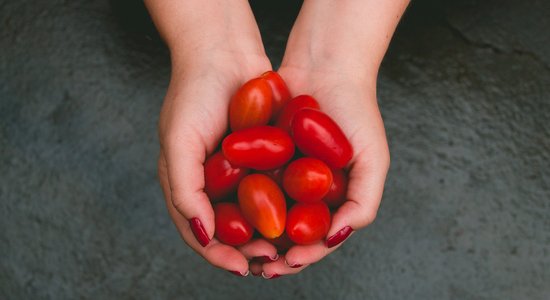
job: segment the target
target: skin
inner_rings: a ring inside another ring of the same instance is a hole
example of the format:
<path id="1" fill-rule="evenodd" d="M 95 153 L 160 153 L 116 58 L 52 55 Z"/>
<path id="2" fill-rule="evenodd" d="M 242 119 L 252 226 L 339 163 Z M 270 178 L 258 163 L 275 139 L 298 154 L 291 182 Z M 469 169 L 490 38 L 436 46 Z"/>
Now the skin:
<path id="1" fill-rule="evenodd" d="M 146 4 L 156 26 L 170 49 L 172 65 L 172 76 L 162 109 L 159 124 L 159 133 L 161 148 L 159 160 L 159 176 L 169 213 L 185 242 L 208 261 L 217 267 L 246 274 L 249 270 L 255 274 L 263 273 L 265 277 L 297 273 L 336 250 L 341 245 L 328 249 L 323 242 L 306 246 L 295 246 L 273 263 L 247 263 L 252 257 L 263 256 L 276 257 L 276 249 L 263 239 L 254 240 L 238 248 L 225 245 L 213 238 L 205 248 L 199 244 L 191 231 L 187 220 L 196 217 L 200 219 L 210 239 L 215 235 L 213 208 L 204 192 L 203 163 L 219 143 L 226 131 L 228 122 L 227 114 L 229 102 L 233 92 L 246 81 L 272 68 L 266 56 L 256 22 L 247 1 L 146 0 Z M 366 0 L 306 0 L 291 32 L 282 64 L 278 72 L 286 82 L 292 95 L 310 94 L 318 100 L 322 110 L 333 118 L 341 127 L 354 148 L 354 156 L 348 167 L 350 171 L 348 199 L 335 214 L 327 237 L 331 236 L 347 225 L 358 231 L 374 221 L 381 199 L 390 160 L 386 136 L 376 97 L 376 82 L 379 67 L 395 28 L 409 1 L 405 0 L 388 1 Z M 302 264 L 300 268 L 289 268 L 295 264 Z"/>

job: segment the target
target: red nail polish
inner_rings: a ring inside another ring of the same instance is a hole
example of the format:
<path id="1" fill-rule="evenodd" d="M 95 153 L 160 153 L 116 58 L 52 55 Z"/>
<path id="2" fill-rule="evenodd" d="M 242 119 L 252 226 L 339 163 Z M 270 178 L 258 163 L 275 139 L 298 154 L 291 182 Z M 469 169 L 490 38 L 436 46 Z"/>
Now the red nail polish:
<path id="1" fill-rule="evenodd" d="M 282 276 L 280 275 L 275 273 L 271 275 L 267 276 L 269 275 L 266 275 L 263 271 L 262 274 L 261 274 L 263 278 L 268 279 L 274 279 L 280 277 Z"/>
<path id="2" fill-rule="evenodd" d="M 346 226 L 333 235 L 327 239 L 325 243 L 328 248 L 331 248 L 343 242 L 353 231 L 353 230 L 350 226 Z"/>
<path id="3" fill-rule="evenodd" d="M 190 227 L 198 242 L 204 247 L 208 245 L 210 240 L 206 232 L 206 231 L 202 225 L 201 221 L 197 218 L 193 218 L 189 220 Z"/>
<path id="4" fill-rule="evenodd" d="M 272 258 L 268 256 L 262 256 L 253 258 L 256 260 L 254 261 L 256 261 L 263 264 L 264 263 L 269 263 L 277 260 L 279 256 L 277 255 L 273 258 Z"/>
<path id="5" fill-rule="evenodd" d="M 249 273 L 249 271 L 248 271 L 244 274 L 240 273 L 242 272 L 234 271 L 227 271 L 237 276 L 242 277 L 246 277 Z"/>

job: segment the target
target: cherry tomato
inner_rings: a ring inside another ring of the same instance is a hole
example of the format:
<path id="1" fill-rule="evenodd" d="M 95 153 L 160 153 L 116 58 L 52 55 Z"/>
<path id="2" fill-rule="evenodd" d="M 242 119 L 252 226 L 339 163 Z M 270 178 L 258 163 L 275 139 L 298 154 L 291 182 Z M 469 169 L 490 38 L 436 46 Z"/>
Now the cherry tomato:
<path id="1" fill-rule="evenodd" d="M 304 108 L 311 108 L 318 109 L 320 108 L 318 102 L 312 97 L 308 95 L 300 95 L 290 100 L 283 108 L 278 118 L 276 123 L 276 127 L 278 127 L 290 133 L 291 122 L 296 112 Z"/>
<path id="2" fill-rule="evenodd" d="M 211 202 L 216 202 L 226 197 L 235 192 L 241 179 L 248 174 L 249 170 L 244 168 L 233 167 L 223 155 L 222 151 L 219 151 L 206 160 L 204 167 L 205 183 L 205 191 Z"/>
<path id="3" fill-rule="evenodd" d="M 289 134 L 279 128 L 268 126 L 258 126 L 245 129 L 232 133 L 225 138 L 222 143 L 222 150 L 225 157 L 230 161 L 233 166 L 252 168 L 258 170 L 268 170 L 278 168 L 284 165 L 293 157 L 295 150 L 294 144 Z"/>
<path id="4" fill-rule="evenodd" d="M 347 165 L 353 155 L 353 151 L 352 146 L 339 126 L 327 115 L 319 110 L 305 108 L 296 112 L 292 122 L 291 130 L 295 143 L 299 150 L 308 156 L 314 157 L 323 161 L 333 168 L 341 168 Z"/>
<path id="5" fill-rule="evenodd" d="M 323 199 L 324 202 L 331 208 L 336 208 L 343 204 L 346 200 L 347 189 L 348 185 L 348 179 L 346 174 L 343 169 L 332 169 L 333 181 L 329 191 Z"/>
<path id="6" fill-rule="evenodd" d="M 237 246 L 244 244 L 252 238 L 254 229 L 244 217 L 241 212 L 238 205 L 234 203 L 219 203 L 214 206 L 215 220 L 215 235 L 218 240 L 228 245 Z"/>
<path id="7" fill-rule="evenodd" d="M 286 232 L 291 241 L 300 245 L 306 245 L 314 243 L 325 238 L 330 227 L 331 219 L 330 213 L 327 205 L 323 202 L 318 202 L 314 203 L 297 203 L 289 210 L 287 218 L 286 228 Z"/>
<path id="8" fill-rule="evenodd" d="M 304 157 L 291 162 L 286 169 L 283 176 L 283 185 L 284 189 L 291 198 L 299 202 L 304 202 L 309 203 L 321 201 L 325 195 L 329 192 L 333 179 L 331 170 L 325 163 L 318 159 L 308 157 Z"/>
<path id="9" fill-rule="evenodd" d="M 275 121 L 284 105 L 291 99 L 290 93 L 286 84 L 277 72 L 271 71 L 267 71 L 260 76 L 265 79 L 271 88 L 272 94 L 272 120 Z"/>
<path id="10" fill-rule="evenodd" d="M 286 219 L 286 201 L 283 193 L 275 182 L 267 176 L 262 174 L 252 174 L 245 177 L 241 182 L 238 189 L 238 199 L 241 210 L 245 218 L 265 237 L 269 239 L 275 238 L 281 235 L 284 231 Z"/>
<path id="11" fill-rule="evenodd" d="M 272 107 L 272 96 L 271 87 L 265 79 L 261 78 L 255 78 L 245 83 L 235 94 L 231 99 L 229 107 L 229 118 L 231 130 L 234 131 L 255 126 L 266 125 L 269 121 L 271 117 Z"/>

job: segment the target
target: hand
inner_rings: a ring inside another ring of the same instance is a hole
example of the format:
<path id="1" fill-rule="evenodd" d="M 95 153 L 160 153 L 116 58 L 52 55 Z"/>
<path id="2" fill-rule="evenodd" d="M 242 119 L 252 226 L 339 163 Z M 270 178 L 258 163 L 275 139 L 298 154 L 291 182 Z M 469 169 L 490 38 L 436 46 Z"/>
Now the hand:
<path id="1" fill-rule="evenodd" d="M 326 240 L 307 246 L 294 246 L 280 259 L 276 262 L 264 264 L 262 270 L 268 277 L 273 274 L 283 275 L 297 273 L 309 265 L 318 261 L 339 247 L 347 235 L 368 225 L 374 220 L 381 200 L 385 180 L 389 165 L 389 154 L 383 122 L 377 105 L 375 88 L 372 83 L 358 78 L 351 73 L 314 70 L 283 66 L 279 70 L 279 74 L 285 79 L 293 95 L 304 94 L 310 94 L 319 101 L 322 110 L 333 118 L 341 127 L 353 146 L 354 156 L 348 167 L 350 177 L 347 197 L 347 201 L 341 206 L 333 216 L 331 227 Z M 288 266 L 303 265 L 297 268 L 292 268 Z"/>
<path id="2" fill-rule="evenodd" d="M 174 71 L 161 113 L 159 124 L 161 151 L 159 161 L 159 176 L 165 197 L 168 210 L 182 237 L 188 245 L 214 265 L 227 270 L 245 274 L 248 270 L 248 260 L 257 256 L 276 257 L 276 249 L 264 240 L 252 241 L 238 249 L 221 243 L 214 239 L 214 213 L 210 202 L 204 191 L 204 172 L 203 165 L 207 157 L 214 152 L 228 128 L 228 103 L 233 93 L 246 81 L 270 69 L 269 60 L 264 56 L 248 55 L 244 56 L 230 52 L 213 52 L 206 55 L 206 61 L 197 60 L 184 66 L 173 66 Z"/>

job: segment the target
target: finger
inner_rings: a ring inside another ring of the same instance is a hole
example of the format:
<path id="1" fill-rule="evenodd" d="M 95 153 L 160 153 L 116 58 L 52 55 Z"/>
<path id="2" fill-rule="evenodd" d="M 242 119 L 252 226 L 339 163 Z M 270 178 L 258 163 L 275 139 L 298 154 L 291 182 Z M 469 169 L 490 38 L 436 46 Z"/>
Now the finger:
<path id="1" fill-rule="evenodd" d="M 248 263 L 246 259 L 239 251 L 232 247 L 221 243 L 214 239 L 205 248 L 200 244 L 194 236 L 188 221 L 178 212 L 172 204 L 169 197 L 165 197 L 165 200 L 168 211 L 182 238 L 186 243 L 200 255 L 213 265 L 226 270 L 237 272 L 243 275 L 248 273 Z M 162 171 L 162 168 L 159 168 L 159 176 L 162 189 L 165 195 L 169 195 L 170 191 L 168 184 L 166 173 Z"/>
<path id="2" fill-rule="evenodd" d="M 351 235 L 353 231 L 365 227 L 373 222 L 376 216 L 382 196 L 387 172 L 389 167 L 389 155 L 386 147 L 375 153 L 368 153 L 365 151 L 357 155 L 355 160 L 351 165 L 347 197 L 348 200 L 339 208 L 333 216 L 331 226 L 327 235 L 326 244 L 329 248 L 333 247 L 341 243 Z"/>
<path id="3" fill-rule="evenodd" d="M 250 260 L 255 258 L 259 263 L 271 262 L 277 260 L 278 256 L 276 248 L 270 243 L 263 239 L 255 239 L 238 248 L 241 253 L 248 259 Z"/>
<path id="4" fill-rule="evenodd" d="M 250 273 L 254 276 L 261 276 L 262 272 L 262 263 L 258 262 L 256 262 L 252 261 L 251 263 L 250 261 L 249 267 Z"/>
<path id="5" fill-rule="evenodd" d="M 285 262 L 285 258 L 284 256 L 273 262 L 264 264 L 263 267 L 262 277 L 266 279 L 273 279 L 285 275 L 290 275 L 298 273 L 309 266 L 307 264 L 298 266 L 291 267 Z"/>
<path id="6" fill-rule="evenodd" d="M 204 192 L 204 169 L 203 164 L 206 158 L 206 154 L 203 147 L 197 147 L 201 140 L 200 136 L 191 130 L 180 130 L 187 133 L 185 136 L 170 136 L 166 138 L 163 146 L 161 160 L 161 167 L 165 169 L 170 190 L 169 198 L 177 211 L 186 219 L 190 222 L 195 236 L 202 246 L 206 246 L 214 234 L 215 228 L 213 208 L 207 196 Z"/>
<path id="7" fill-rule="evenodd" d="M 320 241 L 316 243 L 309 245 L 296 245 L 289 249 L 289 250 L 285 255 L 285 260 L 286 264 L 290 267 L 296 267 L 302 265 L 307 265 L 315 263 L 319 261 L 329 254 L 333 252 L 337 247 L 329 248 L 325 245 L 324 241 Z"/>

